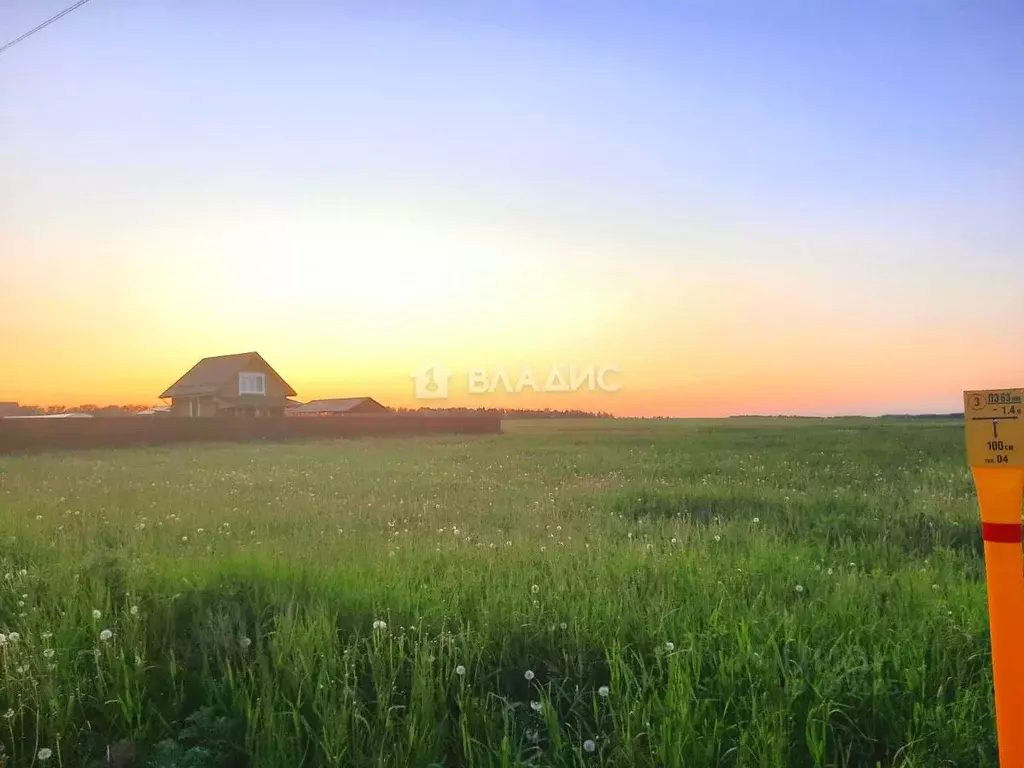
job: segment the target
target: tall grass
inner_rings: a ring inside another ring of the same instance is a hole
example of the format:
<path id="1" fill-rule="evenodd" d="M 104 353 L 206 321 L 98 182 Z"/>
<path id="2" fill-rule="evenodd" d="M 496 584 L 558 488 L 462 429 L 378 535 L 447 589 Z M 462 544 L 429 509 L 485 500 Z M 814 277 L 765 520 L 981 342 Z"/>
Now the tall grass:
<path id="1" fill-rule="evenodd" d="M 958 424 L 606 422 L 572 430 L 565 424 L 513 424 L 506 436 L 183 447 L 0 457 L 0 727 L 6 766 L 87 766 L 119 740 L 139 745 L 139 765 L 162 766 L 791 766 L 980 766 L 996 764 L 983 573 L 975 503 Z"/>

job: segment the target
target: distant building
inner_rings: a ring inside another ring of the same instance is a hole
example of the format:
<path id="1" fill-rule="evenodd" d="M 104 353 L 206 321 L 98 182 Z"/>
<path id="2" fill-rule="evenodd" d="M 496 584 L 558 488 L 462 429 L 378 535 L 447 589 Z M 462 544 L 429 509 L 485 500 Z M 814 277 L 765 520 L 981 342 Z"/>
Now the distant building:
<path id="1" fill-rule="evenodd" d="M 292 401 L 288 398 L 297 394 L 270 365 L 256 352 L 203 358 L 161 395 L 161 399 L 171 398 L 170 415 L 178 417 L 238 416 L 249 417 L 281 416 Z"/>
<path id="2" fill-rule="evenodd" d="M 152 415 L 161 416 L 170 415 L 171 411 L 171 406 L 155 406 L 155 407 L 139 411 L 137 415 L 146 416 L 154 416 Z"/>
<path id="3" fill-rule="evenodd" d="M 387 413 L 389 409 L 372 398 L 368 397 L 356 397 L 352 398 L 337 398 L 316 400 L 288 409 L 284 415 L 298 417 L 324 417 L 374 414 Z"/>
<path id="4" fill-rule="evenodd" d="M 24 413 L 24 409 L 16 402 L 6 401 L 8 402 L 0 402 L 0 418 L 11 417 L 21 415 Z"/>

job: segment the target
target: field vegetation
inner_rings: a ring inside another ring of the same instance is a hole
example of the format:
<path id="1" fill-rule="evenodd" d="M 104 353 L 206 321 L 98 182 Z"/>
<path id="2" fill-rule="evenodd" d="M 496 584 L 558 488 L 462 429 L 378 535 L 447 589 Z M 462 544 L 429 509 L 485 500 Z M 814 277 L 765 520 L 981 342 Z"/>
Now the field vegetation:
<path id="1" fill-rule="evenodd" d="M 796 766 L 983 766 L 996 764 L 983 564 L 974 491 L 964 460 L 961 423 L 854 420 L 604 421 L 511 421 L 504 436 L 193 446 L 0 457 L 0 740 L 3 766 L 385 766 Z"/>

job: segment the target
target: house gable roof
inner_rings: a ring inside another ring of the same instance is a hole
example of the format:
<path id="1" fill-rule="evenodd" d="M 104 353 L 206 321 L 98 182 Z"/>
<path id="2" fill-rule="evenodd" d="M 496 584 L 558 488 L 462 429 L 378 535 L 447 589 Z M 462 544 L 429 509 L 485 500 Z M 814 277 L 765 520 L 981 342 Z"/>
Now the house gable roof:
<path id="1" fill-rule="evenodd" d="M 242 353 L 204 358 L 197 363 L 162 394 L 161 398 L 215 394 L 234 377 L 248 367 L 254 359 L 258 359 L 266 368 L 284 384 L 288 396 L 297 394 L 257 352 Z"/>
<path id="2" fill-rule="evenodd" d="M 368 402 L 380 407 L 385 408 L 371 397 L 353 397 L 351 398 L 334 398 L 314 400 L 307 403 L 290 409 L 290 413 L 324 413 L 328 412 L 339 413 L 348 412 L 359 406 Z"/>

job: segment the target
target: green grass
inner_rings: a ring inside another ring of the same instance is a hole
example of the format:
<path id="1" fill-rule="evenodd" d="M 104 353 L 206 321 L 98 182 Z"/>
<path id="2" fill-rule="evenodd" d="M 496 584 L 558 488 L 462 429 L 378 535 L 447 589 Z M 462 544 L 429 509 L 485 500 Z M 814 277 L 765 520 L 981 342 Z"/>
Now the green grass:
<path id="1" fill-rule="evenodd" d="M 826 424 L 815 420 L 700 422 L 511 422 L 506 436 L 203 446 L 0 457 L 0 629 L 9 639 L 0 651 L 0 738 L 8 766 L 36 766 L 39 749 L 53 749 L 47 765 L 84 766 L 103 756 L 107 744 L 128 739 L 145 751 L 139 766 L 370 766 L 996 766 L 986 608 L 977 509 L 958 424 L 851 420 Z"/>

